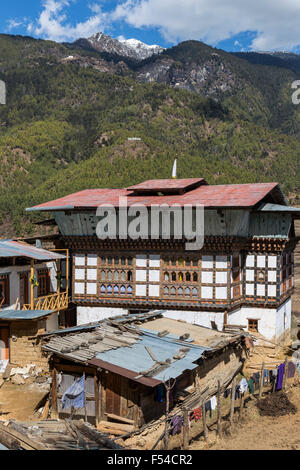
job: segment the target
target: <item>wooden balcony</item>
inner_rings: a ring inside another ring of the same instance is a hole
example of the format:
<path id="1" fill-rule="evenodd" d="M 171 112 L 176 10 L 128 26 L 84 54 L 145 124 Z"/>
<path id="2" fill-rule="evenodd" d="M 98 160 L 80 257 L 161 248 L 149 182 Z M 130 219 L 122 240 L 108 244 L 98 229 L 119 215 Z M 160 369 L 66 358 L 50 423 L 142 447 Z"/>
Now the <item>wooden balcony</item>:
<path id="1" fill-rule="evenodd" d="M 67 309 L 69 300 L 68 292 L 64 292 L 62 293 L 58 293 L 40 297 L 38 298 L 34 298 L 32 304 L 24 304 L 22 310 L 35 310 L 50 311 L 48 310 L 58 311 Z"/>

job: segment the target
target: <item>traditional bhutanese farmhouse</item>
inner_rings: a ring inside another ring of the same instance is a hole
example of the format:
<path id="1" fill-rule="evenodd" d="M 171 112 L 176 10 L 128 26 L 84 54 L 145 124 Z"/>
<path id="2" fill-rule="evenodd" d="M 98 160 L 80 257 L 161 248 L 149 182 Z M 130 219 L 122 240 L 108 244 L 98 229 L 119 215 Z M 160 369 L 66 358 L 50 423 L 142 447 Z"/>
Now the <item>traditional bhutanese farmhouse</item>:
<path id="1" fill-rule="evenodd" d="M 11 240 L 0 240 L 0 345 L 1 373 L 9 361 L 13 365 L 23 366 L 31 363 L 48 368 L 47 358 L 42 357 L 38 339 L 38 334 L 58 329 L 58 318 L 59 312 L 67 308 L 68 302 L 67 274 L 66 272 L 67 262 L 65 254 L 45 250 L 23 243 Z M 64 276 L 62 272 L 62 265 L 64 265 Z"/>
<path id="2" fill-rule="evenodd" d="M 203 178 L 179 180 L 157 180 L 149 181 L 124 189 L 100 189 L 86 190 L 34 207 L 29 211 L 45 211 L 53 213 L 60 232 L 61 239 L 70 251 L 72 258 L 72 300 L 77 306 L 77 323 L 81 324 L 129 312 L 136 313 L 163 308 L 167 317 L 209 327 L 215 326 L 221 331 L 225 324 L 243 325 L 247 330 L 260 333 L 267 339 L 279 341 L 289 334 L 291 322 L 291 296 L 294 284 L 294 251 L 297 241 L 294 228 L 294 219 L 300 217 L 300 210 L 289 206 L 278 183 L 223 185 L 208 185 Z M 185 207 L 192 207 L 192 224 L 197 223 L 197 211 L 200 206 L 204 209 L 204 245 L 197 249 L 191 247 L 184 226 L 187 218 L 180 218 Z M 116 210 L 115 234 L 106 233 L 103 220 L 112 210 Z M 145 207 L 148 211 L 145 217 Z"/>
<path id="3" fill-rule="evenodd" d="M 94 323 L 57 331 L 43 336 L 43 350 L 50 355 L 52 374 L 52 417 L 64 418 L 74 413 L 71 408 L 63 408 L 63 396 L 76 379 L 85 375 L 85 408 L 76 409 L 76 419 L 81 417 L 98 426 L 105 427 L 105 421 L 122 421 L 135 429 L 165 413 L 166 405 L 166 392 L 164 384 L 170 380 L 174 386 L 170 395 L 170 409 L 184 403 L 188 408 L 216 395 L 219 380 L 222 390 L 226 388 L 243 367 L 244 334 L 239 333 L 234 335 L 162 317 L 163 312 L 155 311 L 144 314 L 120 316 Z"/>

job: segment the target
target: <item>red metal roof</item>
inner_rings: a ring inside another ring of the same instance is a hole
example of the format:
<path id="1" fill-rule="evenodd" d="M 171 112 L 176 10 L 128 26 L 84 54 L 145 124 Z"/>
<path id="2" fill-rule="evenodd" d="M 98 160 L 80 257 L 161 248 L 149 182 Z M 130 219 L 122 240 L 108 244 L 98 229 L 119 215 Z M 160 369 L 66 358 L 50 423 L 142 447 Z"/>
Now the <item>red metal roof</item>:
<path id="1" fill-rule="evenodd" d="M 203 178 L 190 178 L 188 179 L 169 179 L 149 180 L 133 186 L 127 188 L 128 191 L 132 191 L 136 192 L 149 191 L 153 192 L 158 191 L 175 191 L 188 190 L 189 188 L 201 186 L 199 185 L 203 184 L 207 184 Z"/>
<path id="2" fill-rule="evenodd" d="M 141 204 L 147 206 L 154 204 L 178 204 L 182 205 L 189 204 L 200 204 L 207 208 L 251 208 L 261 201 L 277 187 L 280 191 L 282 201 L 283 197 L 278 183 L 260 183 L 255 184 L 211 185 L 202 185 L 183 194 L 175 194 L 159 196 L 153 195 L 138 195 L 125 189 L 96 189 L 86 190 L 66 196 L 62 198 L 35 206 L 27 211 L 35 210 L 44 211 L 67 210 L 87 208 L 95 208 L 101 205 L 112 205 L 118 208 L 120 196 L 128 198 L 128 205 L 137 204 Z"/>

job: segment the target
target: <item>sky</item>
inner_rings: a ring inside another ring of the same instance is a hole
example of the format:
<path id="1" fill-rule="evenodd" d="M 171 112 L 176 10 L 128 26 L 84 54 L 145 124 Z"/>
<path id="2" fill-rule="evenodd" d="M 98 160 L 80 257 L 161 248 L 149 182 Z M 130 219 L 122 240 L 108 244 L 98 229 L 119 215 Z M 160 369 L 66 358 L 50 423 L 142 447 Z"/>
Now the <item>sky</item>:
<path id="1" fill-rule="evenodd" d="M 0 33 L 16 34 L 51 40 L 72 42 L 81 37 L 88 37 L 100 31 L 115 38 L 136 38 L 148 44 L 157 44 L 168 48 L 182 41 L 192 39 L 202 41 L 212 46 L 231 51 L 285 51 L 300 52 L 300 0 L 99 0 L 1 0 L 0 9 Z"/>

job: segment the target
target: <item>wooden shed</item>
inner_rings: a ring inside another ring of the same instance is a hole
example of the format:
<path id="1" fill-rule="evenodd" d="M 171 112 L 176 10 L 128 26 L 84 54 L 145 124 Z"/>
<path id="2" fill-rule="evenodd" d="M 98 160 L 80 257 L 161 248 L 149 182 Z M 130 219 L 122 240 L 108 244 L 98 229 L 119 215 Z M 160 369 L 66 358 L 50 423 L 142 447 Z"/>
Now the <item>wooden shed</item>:
<path id="1" fill-rule="evenodd" d="M 160 311 L 137 316 L 128 315 L 91 324 L 58 331 L 44 337 L 42 349 L 51 355 L 50 361 L 52 373 L 52 417 L 63 418 L 75 413 L 76 419 L 83 418 L 102 429 L 107 421 L 120 421 L 123 433 L 135 429 L 164 414 L 166 405 L 165 388 L 164 384 L 171 379 L 175 385 L 170 398 L 171 408 L 197 390 L 208 387 L 213 394 L 219 379 L 224 387 L 229 384 L 235 375 L 241 370 L 243 363 L 244 336 L 240 334 L 221 333 L 214 330 L 163 318 Z M 63 395 L 73 382 L 85 373 L 85 408 L 75 410 L 63 409 L 62 402 Z"/>

